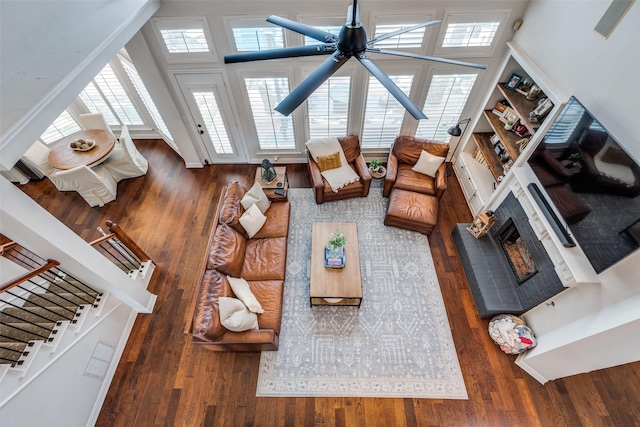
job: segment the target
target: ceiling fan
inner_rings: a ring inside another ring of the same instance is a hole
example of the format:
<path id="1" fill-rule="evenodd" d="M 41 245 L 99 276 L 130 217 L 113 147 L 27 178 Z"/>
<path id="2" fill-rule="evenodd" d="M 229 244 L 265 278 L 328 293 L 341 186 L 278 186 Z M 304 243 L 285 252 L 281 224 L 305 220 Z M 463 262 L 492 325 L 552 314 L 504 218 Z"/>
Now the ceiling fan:
<path id="1" fill-rule="evenodd" d="M 441 23 L 441 20 L 434 20 L 368 39 L 364 27 L 359 20 L 357 0 L 354 0 L 347 13 L 347 21 L 340 30 L 338 36 L 311 26 L 274 15 L 267 17 L 266 21 L 322 42 L 322 45 L 299 46 L 252 52 L 246 52 L 224 55 L 224 62 L 228 64 L 242 62 L 320 55 L 331 55 L 274 108 L 287 117 L 349 59 L 355 57 L 398 101 L 416 120 L 428 118 L 395 83 L 367 56 L 367 52 L 408 57 L 482 69 L 487 68 L 482 65 L 435 57 L 373 47 L 374 43 L 421 28 Z"/>

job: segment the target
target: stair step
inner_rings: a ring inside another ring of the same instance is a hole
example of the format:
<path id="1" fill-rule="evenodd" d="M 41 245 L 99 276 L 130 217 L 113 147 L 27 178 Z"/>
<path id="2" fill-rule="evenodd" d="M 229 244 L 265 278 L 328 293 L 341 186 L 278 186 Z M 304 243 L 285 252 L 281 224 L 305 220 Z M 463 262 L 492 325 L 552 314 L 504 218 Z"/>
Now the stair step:
<path id="1" fill-rule="evenodd" d="M 31 294 L 23 305 L 23 307 L 34 306 L 54 306 L 59 305 L 66 306 L 90 304 L 95 300 L 95 296 L 87 294 L 80 294 L 64 292 L 65 293 L 58 293 L 46 292 L 43 294 Z"/>
<path id="2" fill-rule="evenodd" d="M 51 292 L 58 293 L 62 292 L 79 293 L 84 293 L 96 296 L 98 292 L 90 288 L 83 283 L 71 278 L 68 276 L 62 281 L 50 282 L 48 289 Z"/>
<path id="3" fill-rule="evenodd" d="M 8 314 L 15 316 L 19 319 L 25 320 L 31 322 L 40 322 L 51 321 L 53 322 L 73 319 L 76 311 L 76 307 L 71 307 L 72 312 L 71 312 L 60 307 L 51 307 L 47 309 L 40 307 L 30 307 L 26 310 L 14 307 L 6 307 L 0 314 L 0 322 L 14 322 L 18 319 L 7 315 Z"/>
<path id="4" fill-rule="evenodd" d="M 13 340 L 17 342 L 27 342 L 33 340 L 47 340 L 51 334 L 51 331 L 43 330 L 40 329 L 28 324 L 22 324 L 20 330 L 0 323 L 0 341 L 5 342 L 9 342 Z"/>
<path id="5" fill-rule="evenodd" d="M 23 353 L 27 347 L 27 344 L 21 343 L 0 343 L 0 359 L 1 357 L 0 363 L 12 363 L 12 366 L 21 358 Z M 15 350 L 17 351 L 10 351 Z"/>

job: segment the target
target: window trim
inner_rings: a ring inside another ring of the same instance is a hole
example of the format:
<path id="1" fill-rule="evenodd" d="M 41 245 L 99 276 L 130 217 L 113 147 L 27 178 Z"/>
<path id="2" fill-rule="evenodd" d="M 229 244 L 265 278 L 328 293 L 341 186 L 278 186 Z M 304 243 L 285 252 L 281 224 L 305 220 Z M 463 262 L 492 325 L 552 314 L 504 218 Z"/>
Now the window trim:
<path id="1" fill-rule="evenodd" d="M 233 53 L 240 53 L 236 44 L 235 36 L 233 32 L 234 28 L 268 27 L 272 27 L 281 31 L 283 35 L 283 41 L 284 47 L 290 46 L 289 33 L 293 33 L 293 32 L 284 28 L 266 21 L 269 16 L 247 16 L 242 15 L 238 16 L 224 16 L 224 23 L 230 47 L 233 49 Z"/>
<path id="2" fill-rule="evenodd" d="M 488 57 L 493 55 L 506 28 L 511 11 L 507 10 L 495 10 L 475 13 L 463 12 L 445 12 L 436 42 L 436 46 L 434 50 L 434 55 L 443 56 L 452 58 L 471 57 Z M 442 44 L 449 24 L 456 23 L 463 23 L 465 22 L 500 22 L 499 26 L 490 46 L 476 47 L 443 47 Z"/>
<path id="3" fill-rule="evenodd" d="M 153 18 L 150 20 L 159 43 L 162 49 L 166 61 L 170 64 L 174 63 L 211 62 L 219 62 L 206 16 L 197 16 L 194 17 Z M 209 48 L 209 52 L 189 53 L 170 53 L 160 31 L 164 29 L 169 29 L 181 23 L 190 23 L 195 24 L 200 23 L 203 30 Z"/>

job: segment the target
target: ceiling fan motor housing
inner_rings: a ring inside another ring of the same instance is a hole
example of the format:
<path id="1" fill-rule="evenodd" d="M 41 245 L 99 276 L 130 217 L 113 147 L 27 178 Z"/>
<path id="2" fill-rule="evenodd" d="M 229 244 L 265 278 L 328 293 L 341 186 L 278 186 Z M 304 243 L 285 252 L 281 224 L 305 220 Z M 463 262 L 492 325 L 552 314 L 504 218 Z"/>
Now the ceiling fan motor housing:
<path id="1" fill-rule="evenodd" d="M 366 32 L 362 24 L 358 22 L 355 26 L 347 24 L 342 27 L 338 36 L 338 47 L 340 51 L 353 55 L 365 51 L 367 46 L 367 37 Z"/>

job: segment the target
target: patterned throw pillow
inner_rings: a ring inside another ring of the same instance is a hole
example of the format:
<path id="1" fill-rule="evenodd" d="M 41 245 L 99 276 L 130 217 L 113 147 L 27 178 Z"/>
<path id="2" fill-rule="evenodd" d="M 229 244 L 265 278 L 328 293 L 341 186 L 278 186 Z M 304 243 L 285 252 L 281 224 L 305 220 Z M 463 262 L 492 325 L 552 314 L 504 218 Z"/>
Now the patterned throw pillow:
<path id="1" fill-rule="evenodd" d="M 336 152 L 332 154 L 327 156 L 318 156 L 318 165 L 321 172 L 328 170 L 337 168 L 341 167 L 340 152 Z"/>

